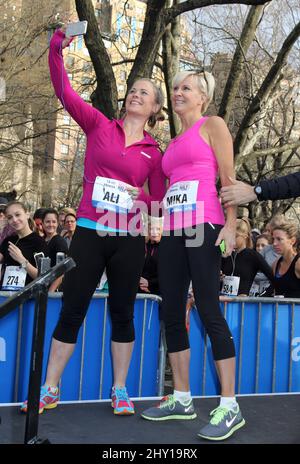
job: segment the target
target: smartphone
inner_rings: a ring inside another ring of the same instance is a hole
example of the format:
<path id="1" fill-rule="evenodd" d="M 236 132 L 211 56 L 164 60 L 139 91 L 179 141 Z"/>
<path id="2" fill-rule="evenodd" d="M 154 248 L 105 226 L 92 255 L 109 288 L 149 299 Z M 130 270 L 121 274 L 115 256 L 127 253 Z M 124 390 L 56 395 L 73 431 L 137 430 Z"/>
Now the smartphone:
<path id="1" fill-rule="evenodd" d="M 224 240 L 222 240 L 219 246 L 222 254 L 225 254 L 226 250 L 226 244 Z"/>
<path id="2" fill-rule="evenodd" d="M 60 263 L 60 262 L 64 261 L 65 257 L 65 253 L 61 252 L 57 252 L 56 255 L 56 264 Z"/>
<path id="3" fill-rule="evenodd" d="M 72 37 L 85 34 L 87 30 L 87 26 L 88 22 L 86 21 L 81 21 L 73 23 L 69 23 L 67 24 L 66 33 L 66 37 Z"/>

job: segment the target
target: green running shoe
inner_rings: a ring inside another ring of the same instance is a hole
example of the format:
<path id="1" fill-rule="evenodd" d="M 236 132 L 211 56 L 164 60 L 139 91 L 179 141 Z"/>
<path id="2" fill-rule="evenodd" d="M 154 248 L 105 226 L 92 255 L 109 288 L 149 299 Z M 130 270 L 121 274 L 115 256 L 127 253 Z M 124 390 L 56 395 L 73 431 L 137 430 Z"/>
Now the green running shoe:
<path id="1" fill-rule="evenodd" d="M 144 411 L 141 415 L 144 419 L 155 421 L 159 421 L 175 419 L 180 419 L 187 420 L 194 419 L 198 416 L 195 412 L 192 399 L 186 404 L 183 404 L 176 400 L 172 394 L 167 396 L 163 397 L 158 406 L 150 408 Z"/>
<path id="2" fill-rule="evenodd" d="M 210 414 L 212 418 L 208 424 L 201 429 L 197 435 L 200 437 L 205 439 L 218 441 L 219 440 L 224 440 L 228 438 L 237 430 L 245 425 L 245 421 L 242 416 L 242 415 L 238 405 L 235 410 L 234 410 L 219 406 L 219 407 L 213 410 Z"/>

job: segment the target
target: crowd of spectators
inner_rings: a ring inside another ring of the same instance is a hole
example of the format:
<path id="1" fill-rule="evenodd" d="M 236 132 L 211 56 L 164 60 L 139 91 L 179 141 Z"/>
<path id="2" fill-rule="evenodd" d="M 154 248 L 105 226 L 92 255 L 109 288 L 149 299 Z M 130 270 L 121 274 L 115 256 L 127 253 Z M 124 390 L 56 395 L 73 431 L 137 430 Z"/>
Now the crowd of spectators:
<path id="1" fill-rule="evenodd" d="M 269 296 L 300 297 L 299 248 L 299 230 L 297 224 L 287 219 L 282 215 L 278 215 L 269 220 L 263 229 L 251 229 L 250 223 L 247 218 L 241 218 L 237 220 L 236 236 L 236 246 L 231 256 L 222 259 L 220 282 L 220 300 L 225 300 L 229 297 L 236 296 Z M 51 266 L 56 265 L 58 254 L 66 256 L 76 229 L 76 212 L 74 208 L 65 207 L 57 211 L 52 208 L 37 208 L 31 216 L 24 207 L 27 216 L 28 226 L 33 238 L 33 247 L 29 261 L 33 259 L 34 254 L 40 253 L 51 258 Z M 150 218 L 147 225 L 148 231 L 145 238 L 145 261 L 139 285 L 139 292 L 160 295 L 158 272 L 158 265 L 159 244 L 161 239 L 163 227 L 162 218 Z M 22 248 L 20 240 L 14 219 L 7 214 L 7 208 L 14 203 L 22 206 L 21 202 L 16 201 L 10 202 L 5 197 L 0 197 L 0 252 L 2 256 L 2 264 L 6 265 L 5 256 L 9 257 L 9 264 L 16 266 L 20 265 L 9 253 L 9 243 L 15 241 L 15 246 Z M 187 309 L 187 314 L 194 304 L 192 283 L 188 294 Z M 50 291 L 60 290 L 62 281 L 59 279 L 51 285 Z M 107 285 L 103 284 L 106 280 L 104 275 L 98 289 L 108 291 Z M 1 281 L 2 286 L 6 266 L 2 266 Z M 43 239 L 43 245 L 35 240 L 36 235 Z M 26 282 L 31 280 L 29 273 Z"/>

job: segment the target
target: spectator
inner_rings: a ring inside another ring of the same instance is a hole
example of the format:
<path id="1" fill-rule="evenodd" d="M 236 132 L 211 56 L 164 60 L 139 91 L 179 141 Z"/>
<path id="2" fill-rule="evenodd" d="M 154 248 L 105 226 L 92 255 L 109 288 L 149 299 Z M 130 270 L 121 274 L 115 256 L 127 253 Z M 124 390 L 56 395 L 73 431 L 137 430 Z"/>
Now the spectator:
<path id="1" fill-rule="evenodd" d="M 161 239 L 162 233 L 162 221 L 157 218 L 150 218 L 149 225 L 149 238 L 145 246 L 146 250 L 145 258 L 145 262 L 139 287 L 141 292 L 153 294 L 160 295 L 158 275 L 158 263 L 159 243 Z"/>
<path id="2" fill-rule="evenodd" d="M 68 248 L 70 248 L 70 245 L 74 234 L 76 229 L 76 215 L 72 213 L 67 213 L 65 217 L 64 226 L 64 231 L 62 232 L 62 236 L 65 240 L 67 244 Z"/>
<path id="3" fill-rule="evenodd" d="M 44 238 L 45 236 L 45 235 L 42 224 L 42 220 L 43 214 L 46 209 L 47 208 L 37 208 L 33 215 L 33 219 L 35 224 L 35 232 L 39 235 Z"/>
<path id="4" fill-rule="evenodd" d="M 254 186 L 232 179 L 232 184 L 221 188 L 221 197 L 225 207 L 244 204 L 257 200 L 261 201 L 268 200 L 278 200 L 282 199 L 295 198 L 300 195 L 300 172 L 296 172 L 288 175 L 269 180 L 262 180 L 258 185 Z"/>
<path id="5" fill-rule="evenodd" d="M 58 213 L 58 226 L 57 230 L 58 234 L 62 235 L 64 233 L 65 229 L 65 218 L 67 214 L 73 214 L 75 217 L 76 219 L 76 213 L 74 209 L 70 207 L 64 207 L 60 209 Z"/>
<path id="6" fill-rule="evenodd" d="M 260 229 L 255 228 L 251 230 L 251 237 L 253 244 L 254 249 L 256 247 L 256 243 L 257 237 L 261 234 L 259 230 Z"/>
<path id="7" fill-rule="evenodd" d="M 273 270 L 275 278 L 274 282 L 275 290 L 275 295 L 282 295 L 287 298 L 300 298 L 300 270 L 299 237 L 299 229 L 293 222 L 285 221 L 280 224 L 277 224 L 273 229 L 273 245 L 276 252 L 281 256 L 273 265 Z"/>
<path id="8" fill-rule="evenodd" d="M 6 238 L 0 246 L 0 262 L 5 265 L 5 270 L 2 282 L 3 289 L 8 290 L 19 290 L 36 278 L 38 273 L 37 265 L 34 257 L 35 253 L 42 252 L 47 255 L 47 248 L 43 239 L 37 234 L 30 229 L 28 221 L 29 215 L 24 204 L 18 201 L 12 201 L 6 205 L 5 211 L 5 215 L 9 225 L 14 230 L 14 234 Z"/>
<path id="9" fill-rule="evenodd" d="M 231 256 L 222 259 L 222 263 L 221 268 L 224 275 L 221 293 L 227 296 L 248 296 L 255 276 L 259 270 L 265 273 L 270 280 L 273 280 L 272 270 L 258 252 L 252 248 L 251 229 L 247 218 L 237 219 L 236 238 L 236 246 L 234 251 Z"/>
<path id="10" fill-rule="evenodd" d="M 284 219 L 284 215 L 275 215 L 265 226 L 263 230 L 263 234 L 269 238 L 270 244 L 266 246 L 262 249 L 260 254 L 265 260 L 271 268 L 273 264 L 279 257 L 274 248 L 272 242 L 273 241 L 272 234 L 273 229 L 276 225 L 281 223 Z M 272 296 L 273 292 L 273 288 L 270 281 L 264 273 L 260 272 L 255 276 L 255 284 L 259 286 L 259 295 L 264 296 Z"/>
<path id="11" fill-rule="evenodd" d="M 8 200 L 4 197 L 0 197 L 0 245 L 1 245 L 5 238 L 9 237 L 10 236 L 15 233 L 15 232 L 14 228 L 9 225 L 6 218 L 5 213 L 5 209 L 8 203 Z"/>
<path id="12" fill-rule="evenodd" d="M 259 234 L 256 239 L 256 243 L 255 248 L 257 252 L 261 253 L 264 248 L 270 244 L 270 240 L 268 236 L 269 235 L 263 234 Z"/>
<path id="13" fill-rule="evenodd" d="M 257 273 L 254 279 L 253 283 L 249 292 L 249 296 L 253 296 L 256 297 L 262 295 L 267 296 L 265 292 L 267 288 L 269 293 L 273 293 L 273 289 L 272 289 L 270 281 L 261 273 Z M 262 234 L 257 236 L 255 248 L 258 253 L 262 254 L 265 247 L 270 244 L 270 238 L 269 234 Z"/>
<path id="14" fill-rule="evenodd" d="M 52 208 L 48 208 L 43 211 L 42 217 L 42 224 L 45 234 L 45 240 L 47 245 L 48 255 L 51 260 L 51 267 L 55 266 L 57 261 L 57 253 L 64 253 L 66 256 L 68 253 L 68 247 L 66 241 L 57 233 L 58 223 L 58 212 Z M 63 277 L 58 277 L 50 286 L 49 291 L 52 292 L 56 291 L 61 284 Z"/>

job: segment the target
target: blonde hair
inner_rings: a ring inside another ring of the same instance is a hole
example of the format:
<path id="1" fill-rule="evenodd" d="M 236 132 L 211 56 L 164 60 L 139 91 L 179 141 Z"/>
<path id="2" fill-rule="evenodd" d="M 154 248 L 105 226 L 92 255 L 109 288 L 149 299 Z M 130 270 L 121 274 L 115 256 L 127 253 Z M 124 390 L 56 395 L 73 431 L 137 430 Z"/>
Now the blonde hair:
<path id="1" fill-rule="evenodd" d="M 175 76 L 173 80 L 173 88 L 178 85 L 188 77 L 191 76 L 195 76 L 198 87 L 200 91 L 206 96 L 206 100 L 202 107 L 202 111 L 205 112 L 213 98 L 214 91 L 215 87 L 215 81 L 214 77 L 210 72 L 204 71 L 200 72 L 192 71 L 179 71 Z"/>
<path id="2" fill-rule="evenodd" d="M 294 246 L 294 247 L 298 253 L 300 249 L 300 240 L 299 229 L 296 223 L 289 221 L 288 221 L 284 219 L 280 224 L 279 222 L 273 227 L 272 232 L 276 230 L 280 230 L 284 232 L 285 232 L 289 239 L 291 239 L 295 238 L 296 240 Z"/>
<path id="3" fill-rule="evenodd" d="M 253 244 L 251 236 L 251 227 L 249 222 L 247 218 L 239 218 L 241 219 L 237 219 L 236 228 L 236 232 L 237 232 L 246 236 L 246 247 L 248 248 L 252 248 L 253 246 Z"/>

